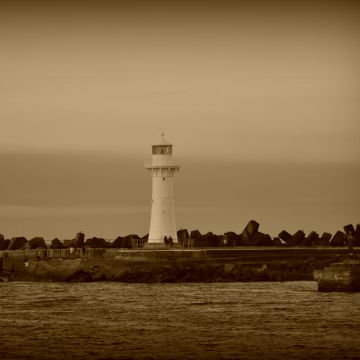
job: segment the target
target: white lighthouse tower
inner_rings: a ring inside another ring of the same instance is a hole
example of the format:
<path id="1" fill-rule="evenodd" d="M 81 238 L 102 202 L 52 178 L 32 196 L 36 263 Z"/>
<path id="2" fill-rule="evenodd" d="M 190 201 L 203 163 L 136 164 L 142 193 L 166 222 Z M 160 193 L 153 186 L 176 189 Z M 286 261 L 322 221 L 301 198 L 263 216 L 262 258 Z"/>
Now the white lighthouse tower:
<path id="1" fill-rule="evenodd" d="M 152 179 L 152 198 L 151 215 L 148 245 L 157 247 L 165 245 L 164 241 L 165 237 L 172 240 L 175 245 L 178 242 L 177 237 L 176 225 L 175 223 L 173 181 L 175 173 L 179 172 L 180 166 L 176 164 L 172 156 L 172 144 L 166 141 L 163 133 L 161 136 L 161 140 L 158 144 L 152 145 L 152 157 L 151 162 L 145 164 L 145 168 L 151 171 Z"/>

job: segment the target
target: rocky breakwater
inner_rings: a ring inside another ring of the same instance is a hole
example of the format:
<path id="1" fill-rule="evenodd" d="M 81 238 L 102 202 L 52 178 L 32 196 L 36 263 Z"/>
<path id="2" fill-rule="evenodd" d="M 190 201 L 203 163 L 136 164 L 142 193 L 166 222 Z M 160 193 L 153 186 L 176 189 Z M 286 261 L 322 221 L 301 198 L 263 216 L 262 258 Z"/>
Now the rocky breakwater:
<path id="1" fill-rule="evenodd" d="M 312 280 L 313 270 L 322 268 L 335 261 L 340 261 L 342 255 L 335 253 L 319 253 L 290 251 L 286 249 L 258 250 L 197 250 L 187 250 L 177 249 L 158 251 L 136 250 L 92 249 L 92 254 L 86 253 L 87 257 L 59 258 L 44 259 L 38 256 L 29 258 L 22 255 L 12 256 L 6 255 L 2 260 L 2 274 L 7 276 L 10 281 L 53 281 L 76 282 L 109 281 L 148 283 L 175 282 L 222 282 L 245 281 L 277 281 Z"/>
<path id="2" fill-rule="evenodd" d="M 290 235 L 286 230 L 281 231 L 277 237 L 273 238 L 268 234 L 259 231 L 259 223 L 252 219 L 240 234 L 230 231 L 218 236 L 210 232 L 202 234 L 197 229 L 190 232 L 185 229 L 178 232 L 179 243 L 177 248 L 167 248 L 163 250 L 147 250 L 141 248 L 147 240 L 147 236 L 142 237 L 132 234 L 110 241 L 96 237 L 86 239 L 83 233 L 78 233 L 74 239 L 61 241 L 57 239 L 52 240 L 50 247 L 41 236 L 28 240 L 23 237 L 18 237 L 7 240 L 0 235 L 0 280 L 69 281 L 112 281 L 135 282 L 203 282 L 226 281 L 272 281 L 313 280 L 313 271 L 322 269 L 334 262 L 341 262 L 348 252 L 346 244 L 359 254 L 358 246 L 360 239 L 360 225 L 355 228 L 351 225 L 344 226 L 345 232 L 338 231 L 334 236 L 326 232 L 320 237 L 314 230 L 307 235 L 301 229 Z"/>

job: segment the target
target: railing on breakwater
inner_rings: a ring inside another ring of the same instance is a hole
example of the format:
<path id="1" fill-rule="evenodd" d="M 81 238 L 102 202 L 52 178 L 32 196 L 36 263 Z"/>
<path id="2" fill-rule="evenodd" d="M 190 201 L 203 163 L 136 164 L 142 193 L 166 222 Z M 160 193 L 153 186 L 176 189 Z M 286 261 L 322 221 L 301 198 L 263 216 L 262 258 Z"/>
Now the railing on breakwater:
<path id="1" fill-rule="evenodd" d="M 109 259 L 114 258 L 120 253 L 124 251 L 130 249 L 100 248 L 84 248 L 86 249 L 78 248 L 50 249 L 51 248 L 43 249 L 40 248 L 28 250 L 26 249 L 20 250 L 4 250 L 0 251 L 0 257 L 23 257 L 29 259 L 41 260 L 60 259 L 86 259 L 107 258 Z"/>
<path id="2" fill-rule="evenodd" d="M 17 250 L 0 250 L 0 257 L 8 256 L 15 257 L 21 256 L 36 259 L 34 258 L 43 259 L 59 259 L 94 258 L 106 255 L 110 257 L 114 256 L 119 250 L 130 249 L 141 249 L 144 245 L 144 239 L 131 239 L 130 248 L 126 247 L 122 248 L 95 248 L 87 247 L 81 248 L 69 247 L 58 249 L 46 248 L 28 249 L 26 246 L 25 249 Z"/>
<path id="3" fill-rule="evenodd" d="M 94 259 L 101 258 L 112 259 L 125 251 L 142 249 L 144 245 L 144 239 L 132 239 L 131 248 L 92 248 L 88 247 L 82 248 L 77 248 L 71 247 L 59 249 L 44 248 L 13 250 L 0 250 L 0 257 L 22 257 L 28 259 L 42 260 L 59 259 Z M 184 240 L 180 240 L 176 247 L 181 248 L 193 248 L 194 239 L 186 239 Z"/>
<path id="4" fill-rule="evenodd" d="M 113 258 L 120 252 L 124 250 L 138 250 L 143 248 L 144 244 L 144 239 L 131 239 L 130 248 L 126 247 L 122 248 L 89 248 L 91 247 L 80 248 L 68 247 L 60 249 L 44 248 L 13 250 L 0 250 L 0 257 L 8 256 L 11 257 L 25 257 L 35 259 L 67 259 L 96 258 L 100 257 Z M 194 239 L 179 240 L 177 247 L 182 248 L 194 248 Z"/>

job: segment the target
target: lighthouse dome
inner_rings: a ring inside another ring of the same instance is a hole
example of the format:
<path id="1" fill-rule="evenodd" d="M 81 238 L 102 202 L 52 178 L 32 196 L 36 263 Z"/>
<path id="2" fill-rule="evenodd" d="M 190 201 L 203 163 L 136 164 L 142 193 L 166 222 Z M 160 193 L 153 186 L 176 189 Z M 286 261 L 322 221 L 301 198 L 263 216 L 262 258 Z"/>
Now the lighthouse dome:
<path id="1" fill-rule="evenodd" d="M 165 138 L 165 134 L 163 133 L 162 132 L 160 142 L 152 146 L 152 151 L 153 155 L 160 155 L 158 154 L 165 155 L 171 155 L 172 153 L 172 144 L 168 142 Z"/>
<path id="2" fill-rule="evenodd" d="M 164 131 L 161 135 L 161 137 L 160 142 L 156 145 L 173 145 L 165 139 L 165 135 Z"/>

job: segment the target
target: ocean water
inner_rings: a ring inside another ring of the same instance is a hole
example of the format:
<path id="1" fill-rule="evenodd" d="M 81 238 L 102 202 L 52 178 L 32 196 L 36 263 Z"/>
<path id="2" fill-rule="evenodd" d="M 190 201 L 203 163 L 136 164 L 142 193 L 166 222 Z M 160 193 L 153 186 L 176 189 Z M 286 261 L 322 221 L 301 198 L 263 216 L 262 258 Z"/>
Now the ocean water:
<path id="1" fill-rule="evenodd" d="M 213 359 L 360 359 L 360 293 L 318 293 L 315 282 L 253 283 L 135 284 L 111 283 L 45 283 L 9 282 L 0 284 L 0 359 Z"/>

